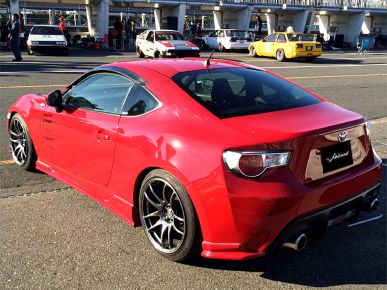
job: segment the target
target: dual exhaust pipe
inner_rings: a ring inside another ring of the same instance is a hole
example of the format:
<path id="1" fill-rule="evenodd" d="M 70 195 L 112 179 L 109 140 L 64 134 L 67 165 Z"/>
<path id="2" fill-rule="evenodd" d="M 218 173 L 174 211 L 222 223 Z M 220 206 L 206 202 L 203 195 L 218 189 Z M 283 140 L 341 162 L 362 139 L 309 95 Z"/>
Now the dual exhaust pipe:
<path id="1" fill-rule="evenodd" d="M 305 249 L 308 243 L 308 236 L 304 233 L 300 233 L 293 238 L 293 239 L 288 242 L 284 243 L 282 246 L 292 249 L 299 252 Z M 366 204 L 365 209 L 371 212 L 375 211 L 378 207 L 379 203 L 379 201 L 376 197 Z"/>

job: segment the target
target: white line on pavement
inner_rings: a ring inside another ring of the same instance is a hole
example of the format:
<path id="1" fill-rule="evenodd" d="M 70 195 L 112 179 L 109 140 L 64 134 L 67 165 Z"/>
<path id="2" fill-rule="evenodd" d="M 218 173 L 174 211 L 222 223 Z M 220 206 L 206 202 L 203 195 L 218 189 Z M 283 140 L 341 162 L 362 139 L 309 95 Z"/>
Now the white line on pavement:
<path id="1" fill-rule="evenodd" d="M 57 73 L 77 74 L 79 74 L 87 72 L 89 70 L 74 70 L 70 71 L 62 70 L 56 70 L 52 71 L 24 71 L 16 72 L 12 71 L 4 72 L 0 72 L 0 75 L 9 75 L 22 74 L 20 75 L 28 74 L 32 74 Z"/>
<path id="2" fill-rule="evenodd" d="M 387 63 L 378 64 L 380 63 L 376 64 L 344 64 L 320 65 L 310 65 L 290 66 L 270 66 L 264 67 L 265 66 L 260 66 L 260 68 L 267 69 L 290 69 L 309 68 L 323 68 L 342 67 L 344 68 L 349 67 L 359 67 L 378 66 L 387 66 Z"/>

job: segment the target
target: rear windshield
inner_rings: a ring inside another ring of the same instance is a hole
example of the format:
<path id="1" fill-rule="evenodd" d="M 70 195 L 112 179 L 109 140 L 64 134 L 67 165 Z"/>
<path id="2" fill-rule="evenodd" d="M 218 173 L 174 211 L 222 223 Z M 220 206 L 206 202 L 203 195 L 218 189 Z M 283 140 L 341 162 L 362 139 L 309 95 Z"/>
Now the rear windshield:
<path id="1" fill-rule="evenodd" d="M 286 81 L 259 70 L 242 68 L 222 68 L 216 69 L 193 71 L 178 74 L 172 78 L 179 86 L 211 112 L 220 118 L 224 118 L 264 113 L 277 111 L 300 107 L 315 104 L 321 102 L 319 99 L 300 88 Z"/>
<path id="2" fill-rule="evenodd" d="M 163 41 L 180 40 L 184 40 L 184 37 L 178 33 L 158 32 L 156 32 L 156 40 L 159 41 Z"/>
<path id="3" fill-rule="evenodd" d="M 30 33 L 30 34 L 35 35 L 62 35 L 62 31 L 58 28 L 60 27 L 54 27 L 36 26 L 38 27 L 33 27 L 33 28 Z"/>
<path id="4" fill-rule="evenodd" d="M 315 35 L 307 34 L 287 34 L 289 41 L 316 41 L 316 39 Z"/>

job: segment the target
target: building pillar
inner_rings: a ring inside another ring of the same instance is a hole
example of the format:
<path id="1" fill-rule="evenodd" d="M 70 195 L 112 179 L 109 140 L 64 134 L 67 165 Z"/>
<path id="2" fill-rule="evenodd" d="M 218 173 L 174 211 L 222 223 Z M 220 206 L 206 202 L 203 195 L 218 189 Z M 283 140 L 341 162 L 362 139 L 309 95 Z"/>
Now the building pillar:
<path id="1" fill-rule="evenodd" d="M 105 38 L 103 37 L 108 34 L 109 22 L 109 0 L 102 0 L 95 2 L 90 0 L 86 2 L 86 9 L 88 25 L 90 35 L 96 37 Z"/>
<path id="2" fill-rule="evenodd" d="M 307 31 L 305 32 L 310 33 L 312 30 L 312 26 L 313 28 L 315 17 L 316 17 L 316 13 L 312 8 L 308 13 L 308 17 L 306 22 L 307 27 Z"/>
<path id="3" fill-rule="evenodd" d="M 222 12 L 218 11 L 213 11 L 214 21 L 214 26 L 215 30 L 217 30 L 221 29 L 223 25 L 222 16 Z"/>
<path id="4" fill-rule="evenodd" d="M 175 14 L 176 12 L 178 19 L 178 27 L 177 29 L 182 35 L 184 31 L 184 29 L 185 16 L 186 10 L 186 3 L 182 3 L 177 6 Z"/>
<path id="5" fill-rule="evenodd" d="M 327 15 L 317 15 L 318 20 L 319 24 L 319 32 L 322 34 L 325 41 L 328 41 L 330 37 L 329 30 L 329 16 Z"/>
<path id="6" fill-rule="evenodd" d="M 159 9 L 154 9 L 154 14 L 155 28 L 156 30 L 160 30 L 161 28 L 161 10 Z"/>
<path id="7" fill-rule="evenodd" d="M 366 16 L 364 19 L 364 21 L 362 25 L 362 33 L 365 34 L 370 34 L 372 29 L 372 17 L 370 16 Z"/>
<path id="8" fill-rule="evenodd" d="M 53 25 L 55 25 L 55 10 L 53 9 L 49 9 L 49 17 L 48 24 Z"/>
<path id="9" fill-rule="evenodd" d="M 254 9 L 255 8 L 251 5 L 248 5 L 248 6 L 240 11 L 236 16 L 236 17 L 239 21 L 237 22 L 237 26 L 236 28 L 240 30 L 246 31 L 249 29 L 251 20 L 252 13 Z"/>
<path id="10" fill-rule="evenodd" d="M 277 21 L 277 15 L 275 14 L 265 13 L 266 18 L 267 22 L 267 26 L 268 32 L 269 35 L 275 32 L 276 31 Z"/>
<path id="11" fill-rule="evenodd" d="M 16 14 L 14 13 L 20 14 L 19 10 L 20 10 L 19 4 L 19 0 L 9 0 L 10 8 L 10 13 L 12 14 Z"/>
<path id="12" fill-rule="evenodd" d="M 363 12 L 364 13 L 360 13 L 353 15 L 349 16 L 348 33 L 346 36 L 345 41 L 352 44 L 356 43 L 357 39 L 359 36 L 362 30 L 362 26 L 365 20 L 365 13 Z"/>
<path id="13" fill-rule="evenodd" d="M 305 29 L 305 25 L 306 27 L 309 11 L 307 10 L 305 10 L 295 14 L 294 17 L 293 28 L 295 32 L 299 32 L 303 33 Z"/>

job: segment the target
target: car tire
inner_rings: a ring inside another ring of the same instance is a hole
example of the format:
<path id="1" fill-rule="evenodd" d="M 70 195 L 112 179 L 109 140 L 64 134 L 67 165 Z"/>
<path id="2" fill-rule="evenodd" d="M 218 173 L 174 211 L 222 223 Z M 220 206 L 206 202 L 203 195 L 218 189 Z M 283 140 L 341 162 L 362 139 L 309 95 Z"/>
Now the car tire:
<path id="1" fill-rule="evenodd" d="M 224 52 L 225 50 L 224 46 L 220 43 L 218 46 L 219 53 L 220 52 Z"/>
<path id="2" fill-rule="evenodd" d="M 285 53 L 283 49 L 278 49 L 276 53 L 276 59 L 281 62 L 285 61 L 286 59 Z"/>
<path id="3" fill-rule="evenodd" d="M 186 190 L 174 176 L 163 170 L 157 169 L 150 172 L 143 180 L 139 194 L 139 211 L 140 219 L 146 235 L 153 247 L 163 256 L 171 260 L 181 262 L 193 257 L 198 249 L 199 241 L 201 236 L 195 211 L 192 203 Z"/>
<path id="4" fill-rule="evenodd" d="M 158 59 L 162 57 L 160 52 L 156 50 L 154 54 L 154 59 Z"/>
<path id="5" fill-rule="evenodd" d="M 28 46 L 27 47 L 27 54 L 29 55 L 33 55 L 33 53 L 32 49 Z"/>
<path id="6" fill-rule="evenodd" d="M 10 147 L 13 159 L 21 168 L 27 171 L 32 171 L 35 167 L 36 162 L 37 158 L 36 152 L 31 138 L 26 125 L 23 119 L 19 114 L 14 114 L 10 121 L 10 124 L 8 130 L 10 143 Z"/>
<path id="7" fill-rule="evenodd" d="M 250 47 L 249 50 L 249 54 L 254 57 L 257 57 L 258 56 L 254 47 Z"/>
<path id="8" fill-rule="evenodd" d="M 145 56 L 144 54 L 138 46 L 137 45 L 136 50 L 137 57 L 142 58 L 146 57 Z"/>

